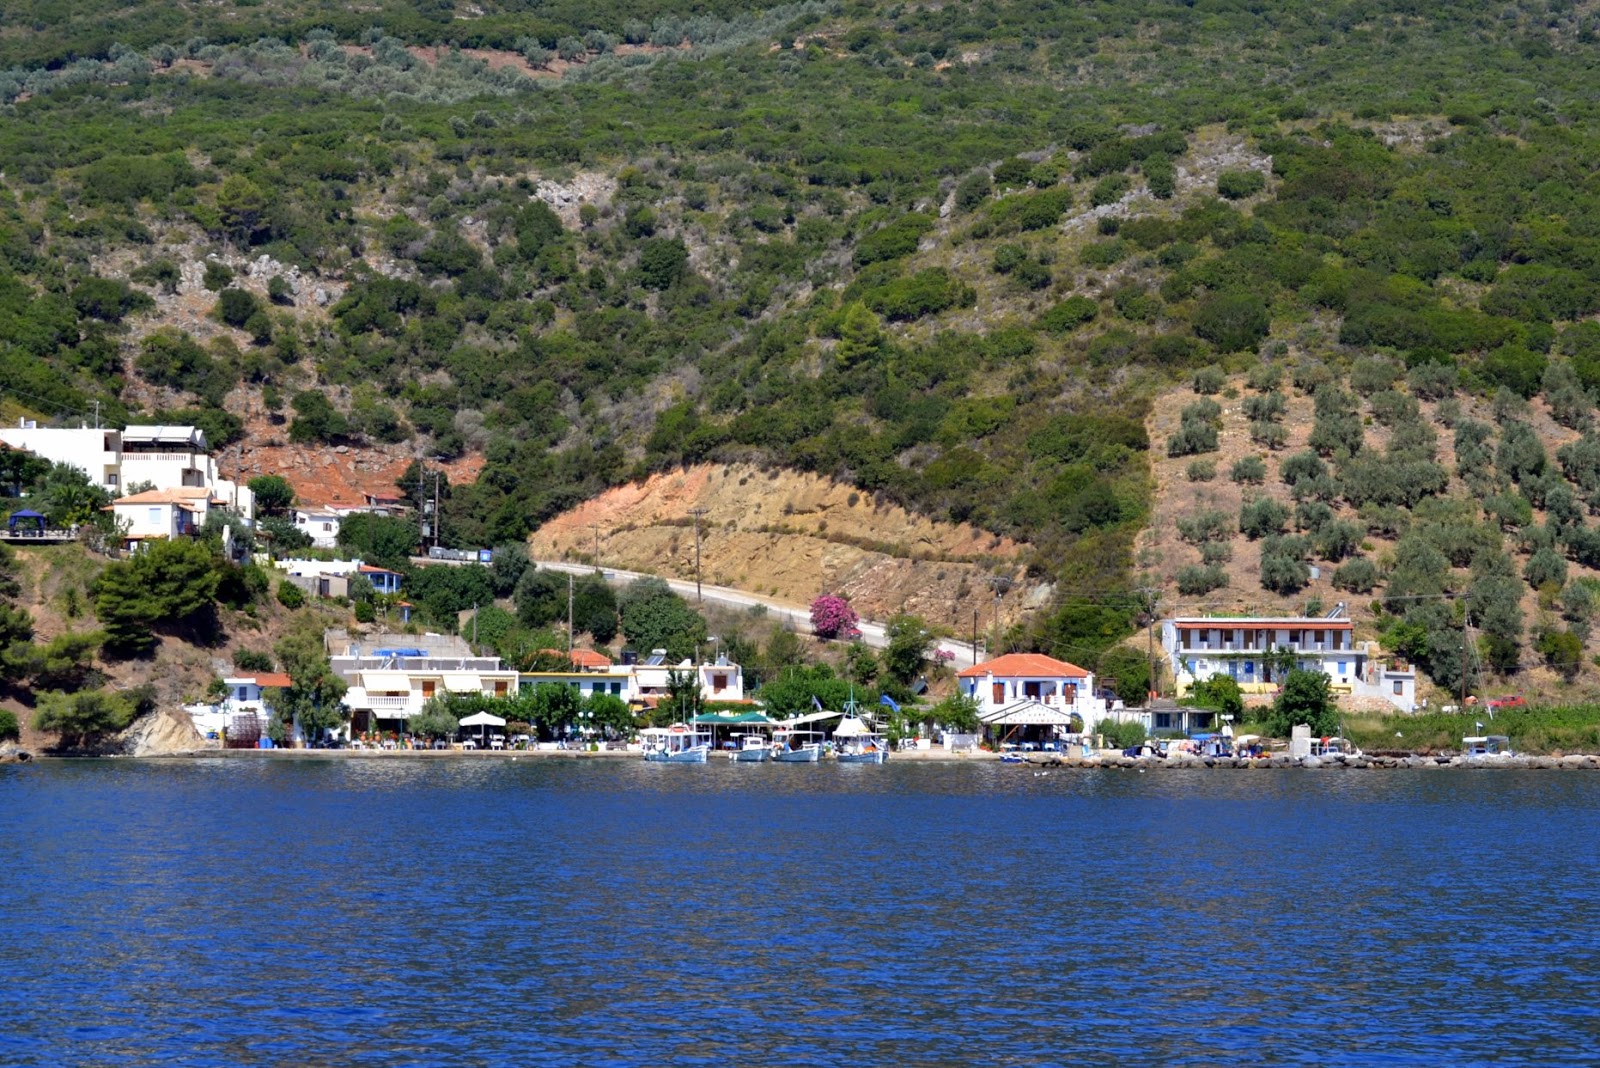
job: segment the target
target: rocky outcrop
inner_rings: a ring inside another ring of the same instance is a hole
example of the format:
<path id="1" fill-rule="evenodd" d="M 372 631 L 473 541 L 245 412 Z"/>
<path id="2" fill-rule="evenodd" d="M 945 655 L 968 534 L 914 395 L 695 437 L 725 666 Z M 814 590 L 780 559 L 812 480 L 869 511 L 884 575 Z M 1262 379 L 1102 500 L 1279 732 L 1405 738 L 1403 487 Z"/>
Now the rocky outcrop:
<path id="1" fill-rule="evenodd" d="M 181 711 L 160 709 L 135 721 L 117 738 L 122 752 L 135 757 L 167 755 L 188 752 L 206 747 L 206 743 L 194 726 L 189 716 Z"/>
<path id="2" fill-rule="evenodd" d="M 30 762 L 33 758 L 33 753 L 13 743 L 0 744 L 0 764 L 21 763 Z"/>

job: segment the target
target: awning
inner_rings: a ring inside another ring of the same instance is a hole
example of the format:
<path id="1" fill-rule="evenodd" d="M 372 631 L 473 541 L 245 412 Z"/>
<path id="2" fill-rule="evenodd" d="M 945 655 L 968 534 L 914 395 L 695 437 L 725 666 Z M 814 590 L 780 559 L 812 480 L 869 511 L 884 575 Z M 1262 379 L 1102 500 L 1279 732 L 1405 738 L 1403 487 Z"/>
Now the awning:
<path id="1" fill-rule="evenodd" d="M 773 721 L 759 711 L 752 711 L 704 713 L 693 718 L 691 722 L 695 725 L 727 726 L 740 725 L 770 725 Z"/>
<path id="2" fill-rule="evenodd" d="M 828 719 L 841 717 L 844 713 L 836 711 L 828 711 L 824 710 L 806 714 L 789 719 L 772 721 L 774 725 L 789 728 Z"/>
<path id="3" fill-rule="evenodd" d="M 834 736 L 848 738 L 874 734 L 878 733 L 866 724 L 862 719 L 855 717 L 845 717 L 833 732 Z"/>
<path id="4" fill-rule="evenodd" d="M 450 693 L 482 693 L 482 682 L 480 677 L 474 674 L 466 675 L 457 673 L 442 675 L 444 687 Z"/>
<path id="5" fill-rule="evenodd" d="M 1049 706 L 1031 699 L 1017 701 L 988 713 L 979 715 L 984 724 L 1021 726 L 1025 725 L 1070 726 L 1077 717 L 1070 710 Z"/>
<path id="6" fill-rule="evenodd" d="M 487 712 L 479 712 L 461 719 L 458 724 L 462 727 L 479 726 L 505 726 L 507 721 L 503 718 Z"/>
<path id="7" fill-rule="evenodd" d="M 363 671 L 358 674 L 366 690 L 370 692 L 389 693 L 409 693 L 411 689 L 411 680 L 408 674 L 400 672 L 370 671 Z"/>

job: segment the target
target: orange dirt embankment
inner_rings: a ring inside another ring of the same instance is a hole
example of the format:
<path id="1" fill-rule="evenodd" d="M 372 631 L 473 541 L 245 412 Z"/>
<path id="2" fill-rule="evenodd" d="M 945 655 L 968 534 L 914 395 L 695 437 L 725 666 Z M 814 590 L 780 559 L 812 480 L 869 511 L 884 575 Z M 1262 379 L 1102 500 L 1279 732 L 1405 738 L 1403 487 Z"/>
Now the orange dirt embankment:
<path id="1" fill-rule="evenodd" d="M 934 522 L 827 478 L 784 471 L 767 471 L 748 465 L 703 465 L 664 474 L 612 490 L 551 520 L 529 539 L 534 558 L 597 561 L 603 565 L 692 579 L 695 571 L 694 509 L 701 509 L 701 568 L 704 581 L 803 605 L 824 591 L 848 596 L 862 617 L 882 619 L 904 610 L 961 634 L 971 627 L 973 608 L 981 609 L 986 626 L 994 607 L 990 580 L 996 573 L 1020 581 L 1025 545 L 970 526 Z M 1004 622 L 1022 614 L 1024 598 L 1009 595 L 1000 613 Z"/>
<path id="2" fill-rule="evenodd" d="M 221 451 L 218 461 L 226 477 L 240 476 L 245 481 L 263 474 L 281 475 L 291 483 L 302 505 L 363 504 L 365 494 L 395 494 L 397 481 L 415 458 L 408 444 L 351 446 L 289 443 L 286 425 L 272 423 L 254 395 L 244 401 L 245 436 L 242 441 Z M 484 456 L 470 453 L 441 466 L 453 486 L 475 482 L 484 467 Z M 430 459 L 426 464 L 430 471 L 436 466 Z"/>

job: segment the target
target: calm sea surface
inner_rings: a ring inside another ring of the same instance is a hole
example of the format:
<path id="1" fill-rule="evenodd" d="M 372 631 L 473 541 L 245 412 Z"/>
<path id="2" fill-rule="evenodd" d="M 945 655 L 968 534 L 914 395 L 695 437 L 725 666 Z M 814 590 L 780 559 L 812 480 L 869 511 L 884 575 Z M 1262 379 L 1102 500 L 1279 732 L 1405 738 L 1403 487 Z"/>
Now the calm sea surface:
<path id="1" fill-rule="evenodd" d="M 526 760 L 88 762 L 0 770 L 0 1065 L 1356 1065 L 1600 1065 L 1600 774 L 1550 772 L 1049 772 L 1000 765 L 681 766 Z"/>

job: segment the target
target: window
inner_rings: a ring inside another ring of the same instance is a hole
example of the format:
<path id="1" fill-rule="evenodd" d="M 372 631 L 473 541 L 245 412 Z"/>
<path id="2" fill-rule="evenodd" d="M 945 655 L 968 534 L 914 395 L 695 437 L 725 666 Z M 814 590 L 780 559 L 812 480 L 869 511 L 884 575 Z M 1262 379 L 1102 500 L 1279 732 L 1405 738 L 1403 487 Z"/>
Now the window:
<path id="1" fill-rule="evenodd" d="M 1246 675 L 1253 675 L 1255 670 L 1255 666 L 1253 661 L 1249 661 L 1247 660 L 1244 665 L 1244 671 Z"/>
<path id="2" fill-rule="evenodd" d="M 1397 679 L 1392 682 L 1392 691 L 1394 695 L 1403 695 L 1403 681 Z"/>
<path id="3" fill-rule="evenodd" d="M 1172 729 L 1172 713 L 1158 712 L 1154 714 L 1155 724 L 1155 729 L 1160 730 Z"/>
<path id="4" fill-rule="evenodd" d="M 622 682 L 612 682 L 610 685 L 610 694 L 620 696 L 622 692 Z"/>
<path id="5" fill-rule="evenodd" d="M 1037 700 L 1041 695 L 1041 683 L 1037 681 L 1028 681 L 1023 683 L 1023 696 Z"/>
<path id="6" fill-rule="evenodd" d="M 1347 674 L 1348 668 L 1348 662 L 1342 660 L 1338 662 L 1337 667 L 1338 673 L 1342 676 Z"/>
<path id="7" fill-rule="evenodd" d="M 994 682 L 992 689 L 992 700 L 994 704 L 1003 704 L 1005 701 L 1005 684 L 1002 682 Z"/>
<path id="8" fill-rule="evenodd" d="M 723 674 L 716 674 L 712 676 L 713 691 L 719 693 L 727 688 L 727 675 Z"/>
<path id="9" fill-rule="evenodd" d="M 160 507 L 152 507 L 147 510 L 147 520 L 150 525 L 156 526 L 160 525 L 162 520 L 161 511 Z"/>
<path id="10" fill-rule="evenodd" d="M 111 473 L 107 473 L 105 477 L 105 484 L 109 487 L 116 487 L 119 482 L 119 477 L 117 473 L 113 472 Z"/>
<path id="11" fill-rule="evenodd" d="M 332 524 L 328 522 L 322 523 L 322 528 L 323 532 L 330 532 L 332 529 Z"/>

